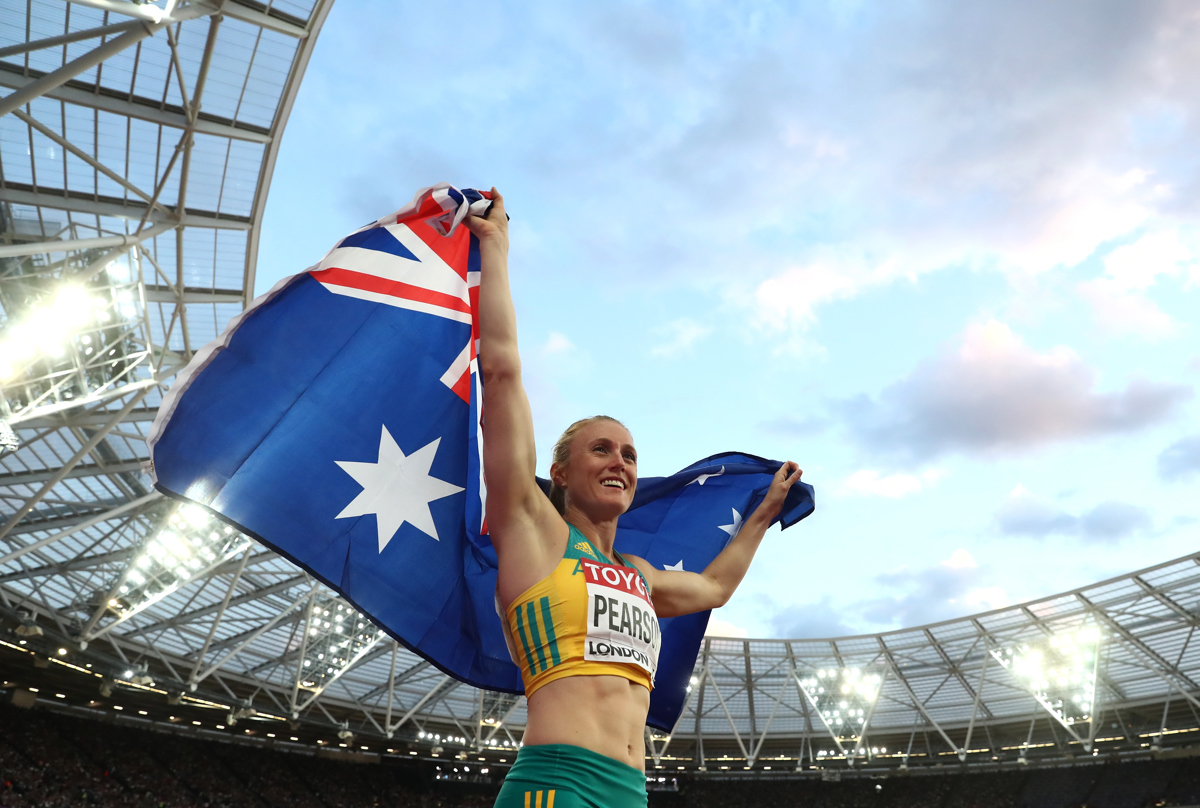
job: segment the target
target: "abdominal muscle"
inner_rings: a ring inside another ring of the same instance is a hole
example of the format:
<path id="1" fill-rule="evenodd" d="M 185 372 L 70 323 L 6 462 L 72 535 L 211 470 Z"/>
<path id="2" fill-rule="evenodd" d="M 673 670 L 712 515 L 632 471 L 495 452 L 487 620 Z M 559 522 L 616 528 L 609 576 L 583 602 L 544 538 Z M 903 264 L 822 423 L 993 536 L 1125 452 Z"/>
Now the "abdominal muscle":
<path id="1" fill-rule="evenodd" d="M 523 740 L 524 745 L 565 744 L 583 747 L 643 771 L 645 760 L 644 731 L 649 704 L 649 691 L 643 686 L 622 677 L 610 675 L 576 675 L 552 681 L 539 688 L 528 700 L 527 724 Z"/>

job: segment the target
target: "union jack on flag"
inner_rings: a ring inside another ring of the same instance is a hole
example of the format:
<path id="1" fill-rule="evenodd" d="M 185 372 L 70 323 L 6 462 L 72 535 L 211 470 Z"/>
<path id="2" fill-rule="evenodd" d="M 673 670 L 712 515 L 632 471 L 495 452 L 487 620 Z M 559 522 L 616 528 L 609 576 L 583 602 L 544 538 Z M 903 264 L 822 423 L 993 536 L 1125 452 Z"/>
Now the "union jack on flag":
<path id="1" fill-rule="evenodd" d="M 420 191 L 408 206 L 343 238 L 315 267 L 281 281 L 233 320 L 219 338 L 198 352 L 165 398 L 148 440 L 156 488 L 177 499 L 198 504 L 288 558 L 334 589 L 407 647 L 463 682 L 489 689 L 521 693 L 520 673 L 510 658 L 494 603 L 497 560 L 485 530 L 479 413 L 483 394 L 477 370 L 479 247 L 461 221 L 490 205 L 489 194 L 440 184 Z M 703 570 L 765 493 L 778 462 L 730 452 L 707 458 L 668 478 L 641 478 L 633 506 L 619 524 L 617 549 L 642 556 L 660 568 Z M 663 620 L 661 653 L 649 723 L 670 732 L 684 707 L 688 684 L 708 613 Z M 786 527 L 813 510 L 812 488 L 795 485 L 780 518 Z"/>

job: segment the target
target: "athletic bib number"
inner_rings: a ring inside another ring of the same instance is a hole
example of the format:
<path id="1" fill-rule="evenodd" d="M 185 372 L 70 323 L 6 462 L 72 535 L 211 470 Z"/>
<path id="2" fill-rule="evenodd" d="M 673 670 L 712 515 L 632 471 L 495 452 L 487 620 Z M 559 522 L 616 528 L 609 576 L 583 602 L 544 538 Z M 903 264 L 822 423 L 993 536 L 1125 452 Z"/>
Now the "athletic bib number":
<path id="1" fill-rule="evenodd" d="M 582 560 L 581 564 L 585 574 L 588 597 L 588 620 L 584 660 L 636 664 L 648 672 L 652 682 L 656 670 L 661 636 L 659 623 L 643 579 L 636 569 Z"/>

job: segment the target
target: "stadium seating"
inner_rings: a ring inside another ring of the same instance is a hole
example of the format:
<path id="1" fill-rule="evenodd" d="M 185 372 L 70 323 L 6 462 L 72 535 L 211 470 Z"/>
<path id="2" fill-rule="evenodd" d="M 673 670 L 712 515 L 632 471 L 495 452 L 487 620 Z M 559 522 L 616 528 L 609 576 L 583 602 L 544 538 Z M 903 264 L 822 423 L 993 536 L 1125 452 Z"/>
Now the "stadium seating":
<path id="1" fill-rule="evenodd" d="M 37 709 L 28 710 L 0 704 L 0 808 L 301 808 L 488 808 L 499 783 L 448 781 L 438 776 L 445 763 L 389 758 L 379 765 L 344 762 L 307 754 L 190 737 Z M 1195 758 L 1115 763 L 1085 763 L 1075 766 L 985 772 L 954 770 L 885 778 L 847 777 L 838 782 L 765 773 L 757 777 L 679 776 L 677 791 L 651 791 L 649 804 L 658 808 L 973 808 L 1146 808 L 1153 806 L 1200 804 L 1200 765 Z"/>

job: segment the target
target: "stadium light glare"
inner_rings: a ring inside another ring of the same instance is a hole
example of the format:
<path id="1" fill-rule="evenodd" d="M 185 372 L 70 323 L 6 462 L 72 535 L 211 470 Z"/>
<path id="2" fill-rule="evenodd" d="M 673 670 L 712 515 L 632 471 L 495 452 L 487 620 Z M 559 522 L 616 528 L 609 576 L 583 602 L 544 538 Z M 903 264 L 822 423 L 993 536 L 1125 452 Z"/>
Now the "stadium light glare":
<path id="1" fill-rule="evenodd" d="M 854 667 L 817 669 L 805 677 L 797 676 L 798 683 L 823 724 L 838 746 L 838 752 L 826 751 L 818 752 L 819 758 L 836 754 L 843 755 L 849 760 L 856 756 L 866 756 L 873 754 L 869 748 L 860 744 L 865 734 L 884 681 L 884 671 Z"/>
<path id="2" fill-rule="evenodd" d="M 304 708 L 330 684 L 352 667 L 386 637 L 385 633 L 374 625 L 363 615 L 337 598 L 314 602 L 309 613 L 307 637 L 297 670 L 297 687 L 310 692 L 306 700 L 296 704 L 296 711 Z"/>
<path id="3" fill-rule="evenodd" d="M 203 509 L 192 506 L 181 506 L 170 513 L 161 529 L 146 539 L 139 554 L 131 561 L 115 594 L 107 604 L 120 620 L 127 619 L 174 592 L 184 585 L 244 551 L 250 546 L 250 540 L 238 533 L 213 528 L 213 520 Z"/>
<path id="4" fill-rule="evenodd" d="M 1010 671 L 1037 700 L 1068 729 L 1076 723 L 1090 721 L 1093 713 L 1100 656 L 1104 638 L 1097 626 L 1086 626 L 1073 631 L 1062 632 L 1031 642 L 1003 648 L 992 649 L 991 654 L 1003 667 Z"/>

